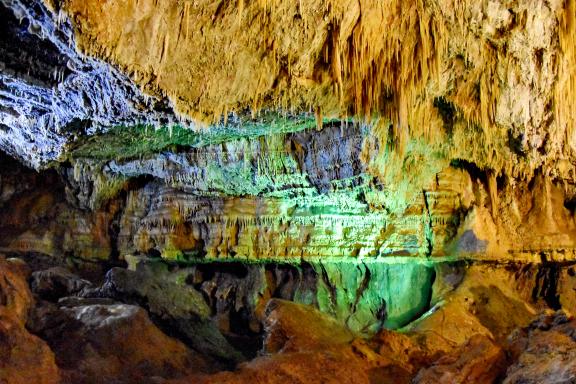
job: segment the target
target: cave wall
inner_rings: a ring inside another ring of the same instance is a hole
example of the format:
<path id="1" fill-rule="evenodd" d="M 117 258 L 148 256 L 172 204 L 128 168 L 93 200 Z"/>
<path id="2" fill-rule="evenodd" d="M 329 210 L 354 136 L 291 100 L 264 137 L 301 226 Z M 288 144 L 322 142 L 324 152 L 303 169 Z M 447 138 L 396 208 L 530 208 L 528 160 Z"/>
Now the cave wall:
<path id="1" fill-rule="evenodd" d="M 86 261 L 123 260 L 126 255 L 137 254 L 160 256 L 169 260 L 316 260 L 404 258 L 427 260 L 499 260 L 504 261 L 573 260 L 575 232 L 570 189 L 541 175 L 528 182 L 516 183 L 462 162 L 453 162 L 424 180 L 428 183 L 420 190 L 415 190 L 409 174 L 404 182 L 391 188 L 381 184 L 371 170 L 372 162 L 388 150 L 373 146 L 373 134 L 369 126 L 327 123 L 322 130 L 308 129 L 301 131 L 227 140 L 221 143 L 144 155 L 137 159 L 104 160 L 95 158 L 76 158 L 40 175 L 5 157 L 2 170 L 3 221 L 0 228 L 5 235 L 0 242 L 5 251 L 37 252 L 61 258 L 66 255 Z M 411 156 L 418 157 L 420 148 L 415 144 Z M 404 172 L 409 172 L 409 163 L 403 165 Z"/>
<path id="2" fill-rule="evenodd" d="M 140 280 L 171 284 L 177 298 L 192 284 L 202 295 L 221 328 L 245 326 L 240 332 L 261 332 L 251 321 L 271 296 L 311 304 L 337 318 L 355 331 L 370 333 L 383 327 L 403 327 L 441 301 L 445 269 L 479 265 L 521 293 L 523 300 L 556 309 L 573 305 L 576 230 L 575 211 L 574 102 L 575 55 L 571 40 L 575 32 L 576 6 L 574 0 L 474 1 L 335 1 L 229 2 L 146 0 L 117 2 L 79 1 L 1 0 L 0 5 L 0 150 L 0 242 L 0 254 L 24 257 L 36 269 L 63 264 L 96 276 L 118 265 L 134 270 L 152 260 L 162 266 Z M 459 282 L 459 273 L 447 273 Z"/>
<path id="3" fill-rule="evenodd" d="M 447 160 L 458 158 L 512 177 L 532 177 L 536 169 L 559 178 L 574 167 L 570 161 L 574 145 L 574 70 L 575 56 L 572 41 L 576 8 L 573 0 L 475 1 L 389 1 L 349 0 L 262 2 L 199 1 L 195 2 L 148 1 L 111 2 L 66 0 L 50 2 L 54 9 L 70 16 L 80 51 L 116 65 L 135 82 L 151 93 L 168 97 L 179 113 L 208 121 L 218 120 L 229 111 L 239 111 L 244 108 L 261 109 L 315 110 L 321 116 L 382 117 L 379 139 L 386 141 L 388 120 L 393 122 L 392 138 L 401 149 L 413 138 L 425 138 L 433 150 L 442 150 Z"/>
<path id="4" fill-rule="evenodd" d="M 39 170 L 50 164 L 62 177 L 64 193 L 48 193 L 51 199 L 70 208 L 56 214 L 52 206 L 35 208 L 3 226 L 12 234 L 2 240 L 7 249 L 28 249 L 48 254 L 73 254 L 83 259 L 121 259 L 127 254 L 152 251 L 172 259 L 196 257 L 261 259 L 401 256 L 523 260 L 574 258 L 574 162 L 572 152 L 574 53 L 569 41 L 574 28 L 574 1 L 453 2 L 447 1 L 346 1 L 262 3 L 141 1 L 135 2 L 4 0 L 1 5 L 4 23 L 0 148 Z M 53 219 L 40 227 L 37 216 Z"/>
<path id="5" fill-rule="evenodd" d="M 5 152 L 38 169 L 52 167 L 39 175 L 6 158 L 3 165 L 2 248 L 7 252 L 34 252 L 52 257 L 120 262 L 129 254 L 152 254 L 171 260 L 212 259 L 265 260 L 416 257 L 425 260 L 574 260 L 574 203 L 575 199 L 571 96 L 574 54 L 566 40 L 574 27 L 574 1 L 466 2 L 283 2 L 279 4 L 146 1 L 137 3 L 2 0 L 2 98 L 0 146 Z M 386 25 L 391 33 L 377 34 Z"/>

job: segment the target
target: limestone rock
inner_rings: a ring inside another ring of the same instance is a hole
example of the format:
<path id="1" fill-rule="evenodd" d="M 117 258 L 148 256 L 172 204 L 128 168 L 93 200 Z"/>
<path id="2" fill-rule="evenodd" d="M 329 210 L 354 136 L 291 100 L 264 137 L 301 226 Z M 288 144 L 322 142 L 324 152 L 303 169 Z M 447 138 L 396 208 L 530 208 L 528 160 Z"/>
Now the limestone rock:
<path id="1" fill-rule="evenodd" d="M 1 298 L 0 303 L 0 313 L 5 316 L 10 317 L 22 324 L 26 322 L 29 309 L 33 306 L 34 300 L 26 281 L 28 276 L 24 268 L 22 268 L 21 261 L 15 259 L 11 260 L 7 260 L 0 255 L 0 271 L 2 274 L 2 279 L 0 279 Z"/>
<path id="2" fill-rule="evenodd" d="M 377 354 L 362 340 L 355 341 L 352 333 L 334 319 L 321 313 L 309 306 L 287 302 L 282 300 L 273 300 L 267 305 L 265 355 L 243 364 L 235 372 L 224 372 L 213 375 L 192 376 L 172 383 L 266 383 L 270 384 L 281 383 L 343 383 L 366 384 L 375 382 L 409 384 L 411 375 L 409 370 L 403 367 L 401 363 Z"/>
<path id="3" fill-rule="evenodd" d="M 264 342 L 264 353 L 284 353 L 315 350 L 321 350 L 329 346 L 349 343 L 353 340 L 354 336 L 345 326 L 329 316 L 309 307 L 282 300 L 274 299 L 267 304 L 265 315 L 265 330 L 266 338 Z M 301 326 L 306 323 L 306 327 Z"/>
<path id="4" fill-rule="evenodd" d="M 88 280 L 82 279 L 63 267 L 56 267 L 45 270 L 33 272 L 30 283 L 32 291 L 43 299 L 55 301 L 63 297 L 78 294 L 85 288 L 89 288 L 93 285 Z"/>
<path id="5" fill-rule="evenodd" d="M 576 321 L 569 313 L 562 311 L 554 312 L 550 311 L 541 315 L 527 327 L 518 330 L 509 337 L 510 347 L 515 362 L 508 368 L 503 384 L 520 384 L 553 383 L 572 382 L 576 376 Z"/>
<path id="6" fill-rule="evenodd" d="M 431 367 L 421 370 L 412 382 L 418 384 L 462 384 L 467 383 L 490 384 L 494 383 L 504 370 L 506 362 L 506 357 L 502 348 L 498 346 L 486 336 L 478 335 L 474 335 L 468 342 L 450 354 L 443 357 L 433 363 Z"/>
<path id="7" fill-rule="evenodd" d="M 525 326 L 531 322 L 537 312 L 529 302 L 530 298 L 524 297 L 511 285 L 513 272 L 502 268 L 478 265 L 470 267 L 466 271 L 461 284 L 453 291 L 447 293 L 425 314 L 421 318 L 407 326 L 404 330 L 410 333 L 428 335 L 423 339 L 426 350 L 449 352 L 466 343 L 475 335 L 482 335 L 501 343 L 505 340 L 509 333 L 517 327 Z M 443 278 L 440 274 L 439 279 Z"/>
<path id="8" fill-rule="evenodd" d="M 72 27 L 41 1 L 1 1 L 0 12 L 3 23 L 0 44 L 3 59 L 0 76 L 1 101 L 6 108 L 0 111 L 0 148 L 34 167 L 44 166 L 48 161 L 55 160 L 63 153 L 65 145 L 73 141 L 75 135 L 109 128 L 122 122 L 147 121 L 145 110 L 156 116 L 149 121 L 169 118 L 173 116 L 161 98 L 155 99 L 139 91 L 127 77 L 107 64 L 80 54 L 75 49 Z"/>
<path id="9" fill-rule="evenodd" d="M 57 308 L 53 303 L 47 306 L 34 323 L 35 331 L 49 342 L 56 355 L 56 360 L 63 373 L 63 383 L 92 383 L 109 382 L 130 383 L 151 382 L 150 378 L 155 376 L 169 378 L 178 377 L 186 374 L 209 371 L 211 368 L 208 361 L 186 348 L 184 344 L 163 334 L 149 319 L 145 311 L 139 307 L 122 304 L 103 305 L 99 304 Z"/>
<path id="10" fill-rule="evenodd" d="M 33 304 L 33 298 L 26 281 L 26 274 L 19 261 L 10 261 L 0 258 L 0 381 L 9 384 L 25 384 L 29 383 L 48 384 L 58 384 L 60 379 L 59 371 L 56 365 L 54 355 L 46 343 L 28 332 L 25 327 L 28 312 Z"/>
<path id="11" fill-rule="evenodd" d="M 530 324 L 537 311 L 575 306 L 576 218 L 576 0 L 382 0 L 183 1 L 163 0 L 0 0 L 0 253 L 31 260 L 33 296 L 26 285 L 26 267 L 0 259 L 0 347 L 0 381 L 56 381 L 58 373 L 49 348 L 27 329 L 49 341 L 68 382 L 162 380 L 152 375 L 198 382 L 454 382 L 493 382 L 502 371 L 504 346 L 510 358 L 505 383 L 571 381 L 574 375 L 574 320 L 564 312 L 546 313 Z M 66 265 L 106 276 L 99 287 L 56 266 Z M 250 363 L 244 360 L 255 355 L 263 336 L 265 349 Z M 161 333 L 153 323 L 195 351 Z M 237 370 L 212 374 L 210 368 Z"/>
<path id="12" fill-rule="evenodd" d="M 166 330 L 178 336 L 194 349 L 231 365 L 242 360 L 243 356 L 230 345 L 209 317 L 210 309 L 206 304 L 201 294 L 191 287 L 165 278 L 166 274 L 161 272 L 166 266 L 157 263 L 158 275 L 155 270 L 143 267 L 135 272 L 119 268 L 113 268 L 107 273 L 105 281 L 100 290 L 92 294 L 130 303 L 142 305 L 150 313 L 154 320 Z"/>
<path id="13" fill-rule="evenodd" d="M 0 382 L 8 384 L 27 384 L 31 383 L 46 384 L 60 384 L 60 373 L 55 360 L 54 354 L 45 342 L 36 336 L 30 334 L 22 324 L 3 314 L 0 317 Z"/>

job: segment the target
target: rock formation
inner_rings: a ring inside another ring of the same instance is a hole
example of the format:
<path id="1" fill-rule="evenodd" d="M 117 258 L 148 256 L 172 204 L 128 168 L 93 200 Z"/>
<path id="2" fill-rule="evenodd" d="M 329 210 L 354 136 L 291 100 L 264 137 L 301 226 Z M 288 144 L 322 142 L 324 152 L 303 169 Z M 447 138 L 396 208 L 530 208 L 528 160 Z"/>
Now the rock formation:
<path id="1" fill-rule="evenodd" d="M 10 260 L 0 259 L 0 381 L 17 384 L 23 383 L 54 384 L 59 383 L 60 379 L 59 371 L 55 361 L 54 354 L 45 342 L 28 332 L 25 327 L 29 311 L 33 304 L 33 297 L 26 283 L 26 266 L 16 260 Z"/>
<path id="2" fill-rule="evenodd" d="M 0 383 L 249 383 L 517 383 L 574 381 L 576 269 L 576 0 L 285 0 L 279 1 L 137 0 L 0 0 Z"/>

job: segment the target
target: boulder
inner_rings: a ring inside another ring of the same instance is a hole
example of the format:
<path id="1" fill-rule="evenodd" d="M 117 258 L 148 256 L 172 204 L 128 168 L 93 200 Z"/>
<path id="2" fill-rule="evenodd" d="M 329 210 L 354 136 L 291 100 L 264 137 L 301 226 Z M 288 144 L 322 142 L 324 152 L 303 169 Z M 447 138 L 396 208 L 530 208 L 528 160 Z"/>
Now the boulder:
<path id="1" fill-rule="evenodd" d="M 450 353 L 456 349 L 468 343 L 474 335 L 482 335 L 501 344 L 513 329 L 528 325 L 537 312 L 513 287 L 506 284 L 511 280 L 510 272 L 484 265 L 475 265 L 467 268 L 464 279 L 456 289 L 437 296 L 435 305 L 419 319 L 402 329 L 406 333 L 415 336 L 423 343 L 423 347 L 432 355 L 436 353 Z"/>
<path id="2" fill-rule="evenodd" d="M 149 383 L 152 377 L 173 378 L 198 372 L 211 372 L 210 362 L 187 348 L 183 343 L 164 334 L 151 322 L 146 312 L 137 306 L 122 304 L 105 305 L 101 304 L 82 305 L 60 308 L 53 303 L 47 302 L 40 306 L 32 328 L 48 341 L 56 355 L 56 360 L 62 371 L 63 383 Z"/>
<path id="3" fill-rule="evenodd" d="M 135 271 L 119 268 L 113 268 L 107 273 L 103 286 L 96 292 L 91 293 L 104 297 L 112 298 L 126 303 L 140 305 L 150 313 L 152 319 L 163 329 L 182 340 L 193 349 L 222 361 L 225 366 L 232 366 L 245 359 L 238 351 L 234 349 L 224 337 L 214 322 L 210 319 L 211 311 L 200 292 L 196 291 L 193 287 L 170 280 L 162 271 L 167 267 L 163 263 L 151 267 L 143 265 Z M 153 269 L 158 267 L 160 271 Z"/>
<path id="4" fill-rule="evenodd" d="M 443 356 L 435 362 L 431 366 L 420 371 L 413 381 L 414 384 L 463 384 L 467 383 L 484 384 L 492 384 L 505 368 L 506 358 L 502 348 L 496 345 L 492 340 L 485 336 L 478 334 L 472 337 L 467 343 L 451 353 Z"/>
<path id="5" fill-rule="evenodd" d="M 63 267 L 55 267 L 44 270 L 33 272 L 30 283 L 32 291 L 41 298 L 46 300 L 55 301 L 62 297 L 74 295 L 79 293 L 84 289 L 91 287 L 93 285 L 88 281 L 79 277 Z"/>
<path id="6" fill-rule="evenodd" d="M 409 384 L 413 372 L 396 361 L 376 353 L 366 341 L 358 338 L 341 323 L 312 307 L 283 300 L 273 299 L 267 305 L 264 322 L 266 333 L 264 347 L 261 356 L 249 362 L 241 364 L 235 372 L 222 372 L 212 375 L 197 375 L 169 382 L 183 384 L 187 383 L 204 384 L 236 384 L 251 383 L 256 384 L 315 383 L 338 384 L 342 383 L 361 384 L 381 383 L 386 384 Z"/>
<path id="7" fill-rule="evenodd" d="M 44 384 L 56 384 L 60 380 L 58 367 L 56 365 L 54 355 L 46 343 L 26 330 L 25 325 L 28 316 L 28 312 L 34 303 L 32 294 L 29 289 L 26 281 L 27 275 L 26 269 L 20 261 L 14 260 L 7 261 L 0 257 L 0 382 L 4 384 L 27 384 L 31 383 Z"/>
<path id="8" fill-rule="evenodd" d="M 573 316 L 561 310 L 556 312 L 547 311 L 542 314 L 527 327 L 514 331 L 509 338 L 509 348 L 511 356 L 516 361 L 508 368 L 503 384 L 568 383 L 573 383 L 576 379 L 576 321 Z"/>
<path id="9" fill-rule="evenodd" d="M 264 353 L 292 352 L 318 350 L 334 345 L 350 343 L 354 338 L 352 332 L 333 318 L 311 307 L 280 299 L 271 299 L 268 304 L 265 311 L 266 316 L 264 322 L 265 330 Z"/>
<path id="10" fill-rule="evenodd" d="M 60 377 L 58 368 L 56 364 L 54 354 L 43 340 L 29 333 L 21 323 L 8 316 L 0 315 L 0 383 L 5 384 L 56 384 L 60 382 Z"/>

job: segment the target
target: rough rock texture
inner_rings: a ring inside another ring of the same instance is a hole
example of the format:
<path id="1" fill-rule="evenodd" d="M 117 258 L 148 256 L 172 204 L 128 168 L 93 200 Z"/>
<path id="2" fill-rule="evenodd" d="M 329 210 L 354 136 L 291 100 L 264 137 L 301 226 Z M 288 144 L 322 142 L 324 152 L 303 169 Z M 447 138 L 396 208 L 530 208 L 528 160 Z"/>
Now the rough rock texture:
<path id="1" fill-rule="evenodd" d="M 28 323 L 26 314 L 33 304 L 30 291 L 4 260 L 0 265 L 0 307 L 1 381 L 34 382 L 39 371 L 47 382 L 58 380 L 53 355 L 24 325 L 48 340 L 69 382 L 158 380 L 185 375 L 188 382 L 352 382 L 529 382 L 573 379 L 573 319 L 562 311 L 530 323 L 538 310 L 572 308 L 576 303 L 576 181 L 576 48 L 576 1 L 572 0 L 288 0 L 284 1 L 60 0 L 0 0 L 0 252 L 30 261 L 32 290 L 40 301 Z M 208 376 L 209 369 L 237 369 Z M 183 343 L 162 334 L 151 321 Z"/>
<path id="2" fill-rule="evenodd" d="M 410 383 L 410 372 L 403 368 L 401 364 L 388 357 L 376 354 L 360 340 L 354 345 L 351 332 L 327 316 L 307 306 L 280 300 L 272 300 L 267 308 L 266 325 L 267 333 L 264 351 L 264 355 L 241 365 L 237 371 L 207 376 L 195 376 L 173 383 L 279 383 L 283 382 L 298 383 L 312 383 L 316 382 L 331 383 L 369 383 L 373 382 L 386 383 Z M 300 327 L 299 318 L 306 322 L 306 327 Z"/>
<path id="3" fill-rule="evenodd" d="M 80 278 L 63 267 L 56 267 L 45 270 L 33 272 L 31 277 L 30 286 L 34 294 L 45 300 L 55 301 L 63 297 L 70 296 L 80 293 L 84 289 L 89 288 L 92 284 L 88 281 Z"/>
<path id="4" fill-rule="evenodd" d="M 304 306 L 291 302 L 274 299 L 268 302 L 265 312 L 265 328 L 266 336 L 263 349 L 265 353 L 294 352 L 305 350 L 321 350 L 335 344 L 346 344 L 352 342 L 354 334 L 345 328 L 334 319 L 324 314 L 311 310 Z M 302 324 L 311 325 L 304 328 Z"/>
<path id="5" fill-rule="evenodd" d="M 436 304 L 418 320 L 408 325 L 403 330 L 410 333 L 429 333 L 426 342 L 426 348 L 432 351 L 450 351 L 466 343 L 475 335 L 482 335 L 502 343 L 511 331 L 518 327 L 523 327 L 530 323 L 537 312 L 534 306 L 535 302 L 529 295 L 525 296 L 516 287 L 513 278 L 515 271 L 483 265 L 466 268 L 465 277 L 455 290 L 439 295 Z M 441 274 L 438 279 L 450 278 L 449 274 Z M 519 284 L 528 284 L 531 282 L 522 280 Z"/>
<path id="6" fill-rule="evenodd" d="M 54 173 L 37 175 L 7 162 L 2 183 L 8 202 L 15 188 L 23 197 L 6 205 L 4 230 L 12 235 L 1 240 L 5 250 L 44 253 L 56 258 L 66 254 L 88 261 L 122 259 L 126 254 L 156 252 L 169 259 L 204 258 L 272 259 L 352 257 L 365 258 L 408 256 L 428 256 L 452 258 L 497 259 L 501 257 L 522 261 L 540 261 L 542 253 L 546 260 L 573 260 L 574 231 L 573 218 L 560 188 L 540 177 L 522 197 L 524 215 L 492 215 L 488 173 L 450 166 L 432 176 L 429 185 L 418 191 L 408 184 L 390 189 L 369 174 L 357 157 L 379 156 L 375 150 L 364 153 L 359 145 L 361 138 L 371 136 L 363 127 L 348 128 L 354 135 L 342 135 L 344 125 L 334 124 L 317 133 L 303 132 L 235 140 L 179 152 L 145 156 L 140 160 L 77 160 L 72 167 L 63 166 L 59 169 L 63 184 Z M 552 213 L 548 220 L 535 228 L 532 224 L 543 217 L 543 208 Z M 516 205 L 506 203 L 506 211 Z"/>
<path id="7" fill-rule="evenodd" d="M 152 1 L 117 4 L 94 1 L 67 0 L 51 2 L 55 8 L 66 12 L 73 18 L 80 49 L 115 63 L 149 91 L 169 95 L 181 112 L 197 115 L 216 114 L 246 106 L 264 106 L 317 107 L 326 113 L 353 112 L 364 116 L 374 112 L 399 120 L 401 128 L 432 135 L 443 126 L 440 110 L 430 117 L 435 102 L 449 104 L 460 115 L 456 122 L 480 124 L 479 137 L 486 140 L 483 150 L 499 149 L 508 132 L 518 143 L 518 150 L 536 158 L 541 156 L 531 152 L 543 146 L 545 133 L 554 131 L 554 139 L 561 139 L 566 126 L 551 121 L 550 113 L 559 119 L 570 116 L 565 108 L 551 109 L 550 104 L 570 88 L 554 76 L 561 70 L 568 70 L 568 80 L 575 70 L 562 62 L 572 63 L 573 51 L 568 45 L 573 25 L 574 7 L 572 2 L 547 1 L 496 2 L 406 1 L 291 1 L 275 4 L 255 2 L 225 3 Z M 560 150 L 563 144 L 555 142 L 551 149 Z M 209 57 L 197 54 L 209 50 Z"/>
<path id="8" fill-rule="evenodd" d="M 250 265 L 228 262 L 191 265 L 187 266 L 167 265 L 159 260 L 140 259 L 133 271 L 115 267 L 107 273 L 103 286 L 93 291 L 87 290 L 81 295 L 109 297 L 124 301 L 138 303 L 144 306 L 174 331 L 189 335 L 193 344 L 204 345 L 196 333 L 202 322 L 210 316 L 215 318 L 219 328 L 231 334 L 259 333 L 265 305 L 270 298 L 279 298 L 311 305 L 332 316 L 356 332 L 372 335 L 383 327 L 394 328 L 405 325 L 425 312 L 429 307 L 432 294 L 432 281 L 435 275 L 434 268 L 424 265 L 346 262 L 277 264 L 265 263 Z M 209 325 L 205 324 L 207 336 L 211 334 Z M 227 355 L 220 346 L 222 355 Z"/>
<path id="9" fill-rule="evenodd" d="M 75 48 L 72 27 L 67 19 L 51 11 L 40 1 L 21 1 L 5 0 L 0 3 L 0 15 L 2 19 L 2 30 L 0 34 L 0 50 L 2 57 L 0 64 L 0 100 L 2 104 L 0 111 L 0 146 L 2 150 L 36 167 L 58 158 L 64 150 L 64 146 L 76 136 L 88 134 L 120 124 L 143 122 L 160 122 L 172 116 L 165 102 L 145 95 L 125 76 L 108 64 L 81 54 Z"/>
<path id="10" fill-rule="evenodd" d="M 171 325 L 172 331 L 187 324 L 186 331 L 204 336 L 204 347 L 209 339 L 205 325 L 209 318 L 221 319 L 218 324 L 228 337 L 238 331 L 236 342 L 249 340 L 240 328 L 251 329 L 254 336 L 261 330 L 265 337 L 259 354 L 254 360 L 240 364 L 233 372 L 211 373 L 222 369 L 222 356 L 215 356 L 214 350 L 198 348 L 202 355 L 188 349 L 180 342 L 166 336 L 154 326 L 143 309 L 133 305 L 121 304 L 102 297 L 62 297 L 56 302 L 40 301 L 28 317 L 26 325 L 30 331 L 46 340 L 53 349 L 64 383 L 136 382 L 223 383 L 339 382 L 364 383 L 493 383 L 503 379 L 505 383 L 543 382 L 572 376 L 574 325 L 572 316 L 562 311 L 546 311 L 534 320 L 535 311 L 528 301 L 537 306 L 547 306 L 547 295 L 538 298 L 539 291 L 551 289 L 527 278 L 533 273 L 540 276 L 546 275 L 541 266 L 535 271 L 490 265 L 465 266 L 457 264 L 437 265 L 431 300 L 434 308 L 399 332 L 382 330 L 369 339 L 359 338 L 340 320 L 306 305 L 268 297 L 293 294 L 295 287 L 304 287 L 294 272 L 296 267 L 280 266 L 265 269 L 264 278 L 270 285 L 258 285 L 262 265 L 255 265 L 252 270 L 240 264 L 224 266 L 209 264 L 168 269 L 164 262 L 136 259 L 129 262 L 137 271 L 112 269 L 101 287 L 73 291 L 75 295 L 112 296 L 144 305 L 154 317 Z M 15 286 L 24 291 L 9 311 L 23 317 L 33 302 L 25 283 L 26 267 L 22 262 L 13 262 L 8 270 L 20 277 Z M 68 281 L 82 281 L 65 269 L 53 269 L 35 272 L 35 280 L 57 276 Z M 44 284 L 43 295 L 53 300 L 62 294 L 62 284 Z M 35 344 L 13 331 L 10 336 L 29 347 Z M 574 293 L 559 290 L 557 300 Z M 27 338 L 34 338 L 20 325 Z M 26 352 L 28 360 L 33 354 Z"/>
<path id="11" fill-rule="evenodd" d="M 263 351 L 264 355 L 242 365 L 234 372 L 219 373 L 215 375 L 192 376 L 175 382 L 180 383 L 280 383 L 284 382 L 305 383 L 338 383 L 343 381 L 353 383 L 494 383 L 503 378 L 508 363 L 503 347 L 486 335 L 475 334 L 459 346 L 446 353 L 428 350 L 427 345 L 436 340 L 425 341 L 432 335 L 427 331 L 404 334 L 385 330 L 369 340 L 355 338 L 349 331 L 325 315 L 307 306 L 280 300 L 271 300 L 266 309 L 266 336 Z"/>
<path id="12" fill-rule="evenodd" d="M 303 111 L 315 109 L 318 115 L 381 117 L 377 136 L 384 145 L 390 128 L 394 133 L 393 140 L 408 150 L 397 159 L 419 175 L 428 167 L 441 167 L 456 159 L 467 161 L 489 172 L 491 178 L 502 176 L 518 181 L 539 174 L 562 183 L 574 172 L 571 159 L 574 143 L 573 88 L 575 52 L 571 44 L 576 8 L 573 1 L 439 1 L 288 1 L 278 4 L 255 2 L 212 2 L 133 1 L 118 3 L 77 0 L 49 1 L 43 17 L 29 16 L 49 38 L 59 33 L 71 38 L 72 27 L 80 50 L 89 57 L 98 57 L 114 64 L 149 93 L 168 97 L 180 113 L 198 118 L 227 116 L 228 111 L 241 111 L 245 108 L 279 108 Z M 386 157 L 371 170 L 381 178 L 400 172 L 399 163 L 391 171 L 382 165 Z M 430 150 L 424 153 L 411 149 L 410 137 L 423 140 Z M 11 0 L 5 4 L 19 16 L 24 4 Z"/>
<path id="13" fill-rule="evenodd" d="M 143 269 L 138 273 L 116 267 L 108 272 L 105 282 L 99 291 L 92 295 L 109 297 L 123 301 L 138 304 L 146 308 L 155 319 L 163 326 L 166 331 L 178 336 L 197 351 L 227 363 L 236 363 L 244 358 L 229 344 L 209 317 L 211 311 L 200 293 L 191 287 L 166 278 L 161 269 L 166 266 L 158 265 L 159 273 L 154 269 Z"/>
<path id="14" fill-rule="evenodd" d="M 506 357 L 501 347 L 498 346 L 487 337 L 479 335 L 475 335 L 465 344 L 459 349 L 448 355 L 444 356 L 435 362 L 431 367 L 421 370 L 414 379 L 412 383 L 424 384 L 447 383 L 465 383 L 490 384 L 495 382 L 498 377 L 502 374 L 506 361 Z"/>
<path id="15" fill-rule="evenodd" d="M 509 341 L 512 354 L 517 360 L 506 372 L 505 384 L 536 383 L 560 383 L 573 381 L 576 376 L 576 322 L 571 314 L 563 311 L 554 312 L 549 311 L 542 314 L 527 327 L 518 330 L 510 335 Z"/>
<path id="16" fill-rule="evenodd" d="M 190 255 L 245 258 L 407 255 L 526 260 L 575 260 L 576 230 L 574 219 L 573 111 L 574 51 L 571 44 L 576 8 L 573 1 L 408 1 L 287 1 L 282 3 L 135 1 L 113 3 L 68 0 L 47 2 L 10 0 L 1 2 L 6 21 L 3 47 L 6 82 L 2 148 L 34 165 L 59 157 L 68 202 L 78 209 L 51 219 L 66 222 L 45 233 L 26 232 L 12 237 L 10 247 L 54 255 L 67 252 L 86 259 L 117 259 L 127 253 L 155 249 L 167 257 Z M 169 124 L 171 110 L 158 100 L 168 97 L 180 114 L 215 122 L 204 130 L 189 131 L 189 123 Z M 319 132 L 309 131 L 309 110 L 315 110 Z M 246 125 L 247 107 L 263 114 Z M 134 84 L 159 97 L 148 100 Z M 373 117 L 360 125 L 348 117 Z M 63 74 L 57 82 L 48 75 L 53 71 Z M 136 125 L 151 120 L 153 128 Z"/>
<path id="17" fill-rule="evenodd" d="M 147 313 L 140 307 L 122 304 L 97 304 L 81 303 L 71 306 L 65 305 L 58 307 L 48 302 L 38 308 L 29 324 L 30 329 L 46 340 L 56 355 L 56 362 L 62 371 L 63 383 L 100 383 L 104 382 L 133 383 L 154 383 L 153 377 L 173 378 L 193 373 L 210 371 L 209 362 L 188 349 L 184 344 L 163 334 L 149 319 Z"/>
<path id="18" fill-rule="evenodd" d="M 55 362 L 54 355 L 46 343 L 26 330 L 25 325 L 29 311 L 33 304 L 33 298 L 26 282 L 27 275 L 25 266 L 20 260 L 6 260 L 0 257 L 0 382 L 8 384 L 25 384 L 29 383 L 48 384 L 57 384 L 60 380 L 60 374 Z"/>

